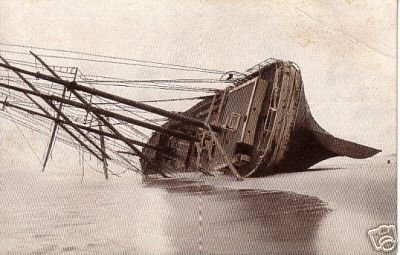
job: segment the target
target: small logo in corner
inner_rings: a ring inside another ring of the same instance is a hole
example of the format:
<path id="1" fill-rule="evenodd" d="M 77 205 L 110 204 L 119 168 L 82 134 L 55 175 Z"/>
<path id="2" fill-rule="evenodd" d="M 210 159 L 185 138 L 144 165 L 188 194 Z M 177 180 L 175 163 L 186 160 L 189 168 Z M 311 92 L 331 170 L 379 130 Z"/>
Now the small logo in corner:
<path id="1" fill-rule="evenodd" d="M 390 252 L 394 250 L 396 246 L 397 242 L 396 226 L 392 225 L 382 225 L 378 227 L 379 228 L 369 230 L 368 235 L 373 246 L 376 251 Z"/>

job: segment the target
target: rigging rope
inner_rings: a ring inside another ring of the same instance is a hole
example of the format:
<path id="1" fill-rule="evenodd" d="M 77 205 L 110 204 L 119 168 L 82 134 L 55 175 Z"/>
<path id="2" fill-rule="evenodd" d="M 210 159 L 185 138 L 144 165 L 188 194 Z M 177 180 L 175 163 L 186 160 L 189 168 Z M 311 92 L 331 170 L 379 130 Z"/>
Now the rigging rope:
<path id="1" fill-rule="evenodd" d="M 67 53 L 77 54 L 85 56 L 104 58 L 108 58 L 108 59 L 128 61 L 132 62 L 141 63 L 141 64 L 128 63 L 119 61 L 101 61 L 99 62 L 118 64 L 124 64 L 122 63 L 133 65 L 148 67 L 161 68 L 186 71 L 195 72 L 211 73 L 216 74 L 223 74 L 226 72 L 214 69 L 202 68 L 186 65 L 182 65 L 166 63 L 128 58 L 116 57 L 97 54 L 68 50 L 53 49 L 49 48 L 38 47 L 28 46 L 16 44 L 0 43 L 0 45 L 4 46 L 31 49 L 36 49 L 38 50 L 49 51 Z M 39 55 L 40 56 L 46 57 L 61 58 L 92 61 L 90 59 L 78 58 L 58 56 L 56 55 Z M 17 54 L 22 52 L 12 52 Z"/>
<path id="2" fill-rule="evenodd" d="M 137 102 L 148 103 L 165 102 L 179 101 L 190 100 L 200 100 L 208 98 L 208 96 L 198 96 L 200 97 L 195 97 L 179 98 L 164 99 L 154 100 L 143 100 Z"/>
<path id="3" fill-rule="evenodd" d="M 20 133 L 28 145 L 29 147 L 30 148 L 40 164 L 41 161 L 40 158 L 35 151 L 33 147 L 26 137 L 25 136 L 18 125 L 17 124 L 15 121 L 14 124 L 17 128 Z M 9 114 L 9 116 L 12 120 L 14 118 Z"/>

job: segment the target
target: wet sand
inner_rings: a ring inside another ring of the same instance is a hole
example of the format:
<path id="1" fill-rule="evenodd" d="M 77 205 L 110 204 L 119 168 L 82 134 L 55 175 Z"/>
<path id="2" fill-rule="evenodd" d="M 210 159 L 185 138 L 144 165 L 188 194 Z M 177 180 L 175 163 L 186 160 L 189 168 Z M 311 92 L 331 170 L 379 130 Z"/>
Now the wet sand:
<path id="1" fill-rule="evenodd" d="M 212 186 L 187 186 L 174 183 L 165 189 L 174 194 L 168 197 L 168 202 L 171 206 L 170 216 L 165 227 L 165 232 L 169 237 L 171 244 L 182 254 L 202 253 L 207 254 L 232 254 L 236 253 L 245 254 L 263 254 L 267 253 L 282 254 L 314 254 L 317 250 L 314 243 L 319 223 L 330 211 L 326 203 L 315 197 L 305 196 L 290 192 L 272 191 L 264 191 L 248 189 L 235 190 L 210 188 Z M 180 196 L 188 191 L 190 196 Z"/>
<path id="2" fill-rule="evenodd" d="M 29 176 L 13 171 L 0 177 L 1 206 L 0 213 L 0 254 L 218 254 L 375 254 L 367 235 L 368 230 L 382 224 L 394 224 L 396 220 L 396 163 L 391 158 L 391 165 L 383 157 L 362 161 L 340 159 L 318 166 L 318 170 L 306 172 L 275 175 L 263 178 L 249 179 L 239 182 L 228 176 L 209 177 L 200 174 L 180 175 L 175 179 L 153 179 L 145 181 L 133 176 L 112 179 L 107 182 L 99 178 L 86 178 L 82 184 L 78 176 L 35 175 Z"/>

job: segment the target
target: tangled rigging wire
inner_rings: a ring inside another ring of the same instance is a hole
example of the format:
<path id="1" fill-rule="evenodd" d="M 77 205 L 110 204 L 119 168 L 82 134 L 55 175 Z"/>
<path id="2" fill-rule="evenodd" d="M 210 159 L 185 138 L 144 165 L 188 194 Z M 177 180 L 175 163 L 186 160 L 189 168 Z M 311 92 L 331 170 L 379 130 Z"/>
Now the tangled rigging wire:
<path id="1" fill-rule="evenodd" d="M 75 67 L 50 66 L 63 79 L 70 79 L 89 86 L 101 86 L 139 88 L 208 93 L 215 93 L 221 89 L 203 87 L 195 87 L 187 85 L 196 83 L 211 84 L 232 84 L 232 80 L 210 79 L 156 79 L 142 80 L 123 79 L 101 75 L 85 74 Z M 11 44 L 0 43 L 1 46 L 13 47 L 13 51 L 6 49 L 0 51 L 15 57 L 8 58 L 9 63 L 17 66 L 33 68 L 41 72 L 48 72 L 42 65 L 32 61 L 22 60 L 14 56 L 24 56 L 29 54 L 14 49 L 17 48 L 39 49 L 42 57 L 75 60 L 99 63 L 115 64 L 173 70 L 206 73 L 216 75 L 224 74 L 224 71 L 180 65 L 134 59 L 113 57 L 109 56 L 72 51 L 68 51 Z M 146 122 L 159 126 L 159 122 L 168 120 L 151 118 L 141 115 L 146 112 L 139 113 L 136 108 L 97 96 L 82 92 L 81 96 L 97 107 L 101 105 L 108 106 L 102 109 L 113 111 L 122 111 L 126 114 L 132 115 Z M 53 122 L 48 120 L 43 121 L 28 114 L 23 114 L 17 110 L 13 110 L 14 115 L 2 113 L 9 120 L 31 130 L 42 134 L 49 135 L 48 125 Z M 123 142 L 107 137 L 102 137 L 108 144 L 107 151 L 113 155 L 113 161 L 127 169 L 140 172 L 139 167 L 135 166 L 136 160 L 128 160 L 117 152 L 131 150 Z M 65 105 L 63 111 L 66 117 L 73 119 L 76 123 L 95 127 L 96 125 L 93 120 L 97 119 L 89 109 L 80 109 Z M 49 82 L 41 82 L 37 79 L 29 77 L 25 79 L 38 88 L 40 92 L 49 95 L 62 96 L 64 88 Z M 150 137 L 129 123 L 121 121 L 110 123 L 114 126 L 118 125 L 120 133 L 125 137 L 136 137 L 147 141 Z M 87 149 L 70 138 L 67 133 L 63 130 L 56 136 L 56 140 L 75 148 L 86 152 L 91 155 L 88 150 L 98 151 L 90 144 Z M 152 99 L 139 101 L 145 103 L 171 102 L 189 100 L 204 100 L 207 96 Z M 18 86 L 24 86 L 23 82 L 7 69 L 6 73 L 0 72 L 0 79 Z M 12 103 L 37 110 L 41 107 L 33 103 L 14 93 Z M 85 140 L 81 134 L 71 128 L 70 131 L 80 139 Z M 62 53 L 77 54 L 81 57 L 57 55 L 55 52 Z M 96 135 L 87 131 L 88 138 L 101 139 Z M 69 99 L 77 100 L 76 96 L 69 94 Z M 10 93 L 1 89 L 0 95 Z"/>

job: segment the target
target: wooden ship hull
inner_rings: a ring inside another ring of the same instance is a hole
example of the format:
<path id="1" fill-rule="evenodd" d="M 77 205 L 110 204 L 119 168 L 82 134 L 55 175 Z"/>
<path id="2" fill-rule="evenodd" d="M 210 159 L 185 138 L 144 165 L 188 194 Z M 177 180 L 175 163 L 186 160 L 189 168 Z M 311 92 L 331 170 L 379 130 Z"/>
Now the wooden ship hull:
<path id="1" fill-rule="evenodd" d="M 381 151 L 372 148 L 334 137 L 319 126 L 312 116 L 305 97 L 303 84 L 299 68 L 294 63 L 274 60 L 251 70 L 231 87 L 222 92 L 206 98 L 182 114 L 209 124 L 209 128 L 196 127 L 184 121 L 170 119 L 162 127 L 172 130 L 176 130 L 196 138 L 194 139 L 185 139 L 158 132 L 154 132 L 147 144 L 165 149 L 159 151 L 144 147 L 142 153 L 147 157 L 148 161 L 140 160 L 144 175 L 159 173 L 159 169 L 168 172 L 184 172 L 201 171 L 207 174 L 221 170 L 230 169 L 239 177 L 252 177 L 263 176 L 279 172 L 290 172 L 303 171 L 323 160 L 338 156 L 346 156 L 360 159 L 370 157 Z M 216 131 L 210 126 L 221 127 Z"/>

